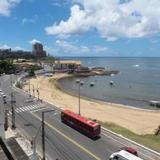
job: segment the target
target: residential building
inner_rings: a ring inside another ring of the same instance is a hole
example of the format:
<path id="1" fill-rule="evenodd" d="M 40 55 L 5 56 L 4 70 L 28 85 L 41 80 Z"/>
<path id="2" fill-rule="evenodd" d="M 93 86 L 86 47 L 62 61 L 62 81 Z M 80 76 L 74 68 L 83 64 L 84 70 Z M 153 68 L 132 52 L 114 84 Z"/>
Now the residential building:
<path id="1" fill-rule="evenodd" d="M 32 47 L 32 52 L 35 56 L 40 57 L 46 57 L 46 51 L 43 50 L 43 45 L 41 43 L 37 42 L 33 44 Z"/>

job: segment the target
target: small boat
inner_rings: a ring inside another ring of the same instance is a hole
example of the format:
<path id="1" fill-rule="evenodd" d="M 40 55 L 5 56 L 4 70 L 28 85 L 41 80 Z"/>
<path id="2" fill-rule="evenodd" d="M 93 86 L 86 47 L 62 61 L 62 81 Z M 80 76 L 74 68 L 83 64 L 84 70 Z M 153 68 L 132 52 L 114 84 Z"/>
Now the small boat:
<path id="1" fill-rule="evenodd" d="M 90 86 L 94 86 L 95 84 L 96 83 L 92 82 L 91 81 Z"/>
<path id="2" fill-rule="evenodd" d="M 84 81 L 81 81 L 79 82 L 81 86 L 82 85 L 84 84 Z"/>
<path id="3" fill-rule="evenodd" d="M 150 100 L 152 101 L 149 101 L 150 106 L 154 106 L 158 108 L 160 108 L 160 101 L 156 101 Z"/>
<path id="4" fill-rule="evenodd" d="M 80 83 L 80 79 L 76 79 L 76 83 Z"/>
<path id="5" fill-rule="evenodd" d="M 112 85 L 115 83 L 112 81 L 110 81 L 109 84 Z"/>

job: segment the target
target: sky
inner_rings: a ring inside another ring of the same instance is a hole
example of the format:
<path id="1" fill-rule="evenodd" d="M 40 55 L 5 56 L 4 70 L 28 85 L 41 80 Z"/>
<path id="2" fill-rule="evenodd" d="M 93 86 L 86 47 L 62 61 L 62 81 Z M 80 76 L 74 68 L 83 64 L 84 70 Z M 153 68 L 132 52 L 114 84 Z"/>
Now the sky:
<path id="1" fill-rule="evenodd" d="M 62 57 L 61 56 L 67 57 L 67 56 L 106 57 L 160 57 L 160 0 L 0 0 L 0 48 L 4 49 L 7 48 L 12 48 L 12 50 L 22 50 L 32 51 L 32 44 L 36 42 L 41 42 L 44 46 L 44 48 L 50 55 Z"/>

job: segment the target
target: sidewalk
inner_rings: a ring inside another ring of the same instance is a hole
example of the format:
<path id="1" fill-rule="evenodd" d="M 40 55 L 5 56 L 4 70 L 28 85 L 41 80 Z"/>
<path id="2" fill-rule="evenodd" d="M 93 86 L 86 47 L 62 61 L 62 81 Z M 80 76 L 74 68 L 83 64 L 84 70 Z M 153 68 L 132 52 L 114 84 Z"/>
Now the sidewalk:
<path id="1" fill-rule="evenodd" d="M 33 156 L 33 149 L 31 143 L 31 141 L 27 139 L 22 135 L 20 133 L 18 130 L 12 130 L 11 128 L 7 128 L 9 129 L 5 132 L 6 140 L 6 141 L 8 145 L 11 150 L 12 154 L 13 153 L 17 160 L 31 160 L 36 159 Z M 40 158 L 37 158 L 37 160 L 40 160 Z"/>

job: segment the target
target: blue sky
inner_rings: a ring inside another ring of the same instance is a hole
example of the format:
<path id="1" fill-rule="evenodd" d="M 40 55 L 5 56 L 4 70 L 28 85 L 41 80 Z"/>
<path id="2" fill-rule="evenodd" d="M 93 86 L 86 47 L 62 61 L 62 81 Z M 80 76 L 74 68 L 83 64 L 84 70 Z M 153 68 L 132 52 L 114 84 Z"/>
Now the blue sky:
<path id="1" fill-rule="evenodd" d="M 10 47 L 14 50 L 22 49 L 31 51 L 32 43 L 38 41 L 43 43 L 45 50 L 52 55 L 57 56 L 89 56 L 87 57 L 96 56 L 125 56 L 130 57 L 139 56 L 160 57 L 160 14 L 160 0 L 102 0 L 94 0 L 90 1 L 86 0 L 0 0 L 0 48 L 8 48 Z"/>

